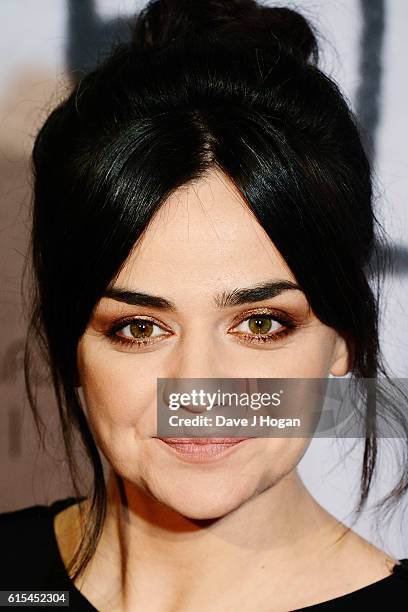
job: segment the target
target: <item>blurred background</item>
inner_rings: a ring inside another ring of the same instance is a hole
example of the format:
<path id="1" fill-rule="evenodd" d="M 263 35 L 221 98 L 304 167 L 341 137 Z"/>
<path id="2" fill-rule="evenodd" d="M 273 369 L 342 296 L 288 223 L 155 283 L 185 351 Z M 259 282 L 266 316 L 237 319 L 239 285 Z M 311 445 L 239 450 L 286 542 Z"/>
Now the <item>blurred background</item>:
<path id="1" fill-rule="evenodd" d="M 31 195 L 30 154 L 35 134 L 48 114 L 78 79 L 107 54 L 113 41 L 129 39 L 129 20 L 146 2 L 134 0 L 2 0 L 0 6 L 1 23 L 0 106 L 0 496 L 0 512 L 37 504 L 45 504 L 72 494 L 60 436 L 55 403 L 49 388 L 45 384 L 39 391 L 48 432 L 45 448 L 40 448 L 25 395 L 22 359 L 27 316 L 21 295 L 21 281 L 28 244 Z M 311 19 L 320 32 L 321 58 L 320 67 L 338 83 L 358 116 L 367 150 L 374 164 L 377 214 L 392 241 L 396 265 L 394 274 L 386 279 L 382 312 L 381 337 L 386 361 L 394 377 L 408 378 L 408 162 L 406 148 L 408 133 L 408 78 L 406 69 L 408 12 L 408 3 L 403 0 L 299 0 L 295 2 L 264 2 L 268 4 L 293 7 Z M 363 445 L 361 440 L 314 439 L 301 463 L 300 472 L 308 488 L 323 506 L 349 525 L 357 497 Z M 357 531 L 398 558 L 408 557 L 408 533 L 404 527 L 406 502 L 378 529 L 370 506 L 354 527 Z M 391 486 L 397 465 L 399 447 L 405 440 L 382 440 L 379 469 L 370 500 L 371 505 Z M 84 488 L 89 483 L 84 469 Z"/>

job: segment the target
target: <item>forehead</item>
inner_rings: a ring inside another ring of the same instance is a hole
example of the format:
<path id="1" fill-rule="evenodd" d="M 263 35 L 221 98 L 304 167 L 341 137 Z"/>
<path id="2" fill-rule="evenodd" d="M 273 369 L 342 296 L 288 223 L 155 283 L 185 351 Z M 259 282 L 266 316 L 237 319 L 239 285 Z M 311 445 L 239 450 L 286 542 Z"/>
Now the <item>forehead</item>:
<path id="1" fill-rule="evenodd" d="M 163 204 L 132 251 L 118 277 L 118 284 L 145 284 L 155 278 L 156 285 L 166 279 L 167 286 L 176 281 L 178 286 L 184 279 L 197 287 L 228 279 L 241 285 L 278 277 L 296 281 L 286 263 L 263 228 L 253 214 L 234 184 L 223 174 L 214 170 L 198 180 L 175 191 Z"/>

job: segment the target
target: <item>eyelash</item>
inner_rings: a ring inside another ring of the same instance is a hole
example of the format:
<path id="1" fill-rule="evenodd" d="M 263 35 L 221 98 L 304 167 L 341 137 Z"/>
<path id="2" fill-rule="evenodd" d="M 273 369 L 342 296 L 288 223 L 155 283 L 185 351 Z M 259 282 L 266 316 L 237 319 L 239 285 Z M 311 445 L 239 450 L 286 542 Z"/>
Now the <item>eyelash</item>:
<path id="1" fill-rule="evenodd" d="M 241 332 L 232 334 L 237 336 L 241 342 L 258 343 L 265 344 L 271 342 L 276 342 L 286 337 L 296 329 L 297 325 L 293 320 L 277 315 L 273 312 L 263 310 L 262 312 L 253 312 L 236 322 L 230 330 L 243 323 L 252 319 L 270 319 L 286 327 L 281 332 L 275 332 L 268 334 L 248 334 Z M 137 323 L 150 322 L 157 326 L 163 328 L 160 324 L 153 319 L 146 317 L 133 317 L 125 319 L 114 325 L 107 331 L 106 335 L 112 343 L 130 347 L 144 347 L 152 345 L 158 342 L 168 336 L 158 336 L 155 340 L 147 339 L 143 340 L 133 339 L 128 339 L 118 335 L 118 332 L 124 329 L 129 325 L 133 323 Z"/>

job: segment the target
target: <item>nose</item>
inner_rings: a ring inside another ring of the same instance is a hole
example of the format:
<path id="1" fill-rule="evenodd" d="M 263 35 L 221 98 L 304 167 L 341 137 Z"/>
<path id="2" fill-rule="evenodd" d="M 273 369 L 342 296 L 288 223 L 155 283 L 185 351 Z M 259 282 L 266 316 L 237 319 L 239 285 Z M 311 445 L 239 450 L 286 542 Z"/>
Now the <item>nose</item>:
<path id="1" fill-rule="evenodd" d="M 171 357 L 170 365 L 165 371 L 166 381 L 164 381 L 162 397 L 165 404 L 171 393 L 179 395 L 186 394 L 183 409 L 195 414 L 206 412 L 206 405 L 198 402 L 197 397 L 195 403 L 190 400 L 193 391 L 198 391 L 202 390 L 208 393 L 216 393 L 222 384 L 223 379 L 233 375 L 227 371 L 220 344 L 201 319 L 196 326 L 192 326 L 179 341 Z"/>
<path id="2" fill-rule="evenodd" d="M 191 378 L 201 379 L 206 378 L 221 378 L 231 376 L 232 372 L 228 373 L 228 367 L 221 342 L 217 341 L 216 333 L 208 328 L 210 326 L 199 320 L 197 325 L 187 330 L 175 348 L 171 358 L 170 364 L 167 370 L 167 377 L 176 379 Z"/>

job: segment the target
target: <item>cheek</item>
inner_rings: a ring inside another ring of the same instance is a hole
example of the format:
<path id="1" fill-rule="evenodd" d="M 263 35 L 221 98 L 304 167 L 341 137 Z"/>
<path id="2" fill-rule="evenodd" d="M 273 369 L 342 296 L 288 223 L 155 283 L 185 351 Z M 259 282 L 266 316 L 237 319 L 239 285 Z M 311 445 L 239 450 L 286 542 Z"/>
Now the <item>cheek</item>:
<path id="1" fill-rule="evenodd" d="M 266 454 L 268 458 L 266 470 L 267 485 L 270 486 L 276 483 L 294 469 L 298 464 L 305 453 L 311 441 L 311 437 L 289 437 L 284 438 L 270 438 L 266 440 L 267 451 Z"/>
<path id="2" fill-rule="evenodd" d="M 139 375 L 140 367 L 132 355 L 111 352 L 107 355 L 89 342 L 81 347 L 78 353 L 78 366 L 83 395 L 89 420 L 95 432 L 99 438 L 108 439 L 116 439 L 118 435 L 128 435 L 142 437 L 151 434 L 155 425 L 152 421 L 152 416 L 156 419 L 156 376 Z"/>
<path id="3" fill-rule="evenodd" d="M 282 375 L 284 376 L 300 378 L 315 378 L 326 377 L 329 373 L 331 365 L 331 361 L 334 345 L 334 335 L 331 330 L 316 326 L 315 328 L 311 327 L 300 334 L 296 342 L 290 345 L 286 357 L 283 356 L 282 364 L 284 371 Z"/>
<path id="4" fill-rule="evenodd" d="M 325 378 L 329 374 L 335 339 L 332 331 L 316 325 L 307 329 L 300 330 L 285 343 L 270 350 L 265 350 L 240 352 L 229 360 L 231 371 L 240 372 L 241 377 L 266 378 Z"/>

